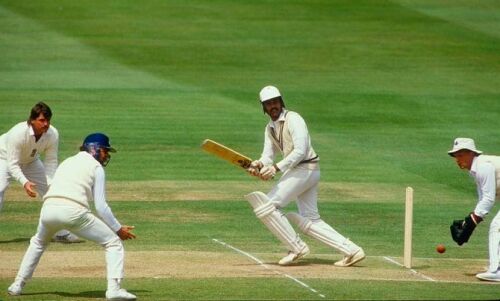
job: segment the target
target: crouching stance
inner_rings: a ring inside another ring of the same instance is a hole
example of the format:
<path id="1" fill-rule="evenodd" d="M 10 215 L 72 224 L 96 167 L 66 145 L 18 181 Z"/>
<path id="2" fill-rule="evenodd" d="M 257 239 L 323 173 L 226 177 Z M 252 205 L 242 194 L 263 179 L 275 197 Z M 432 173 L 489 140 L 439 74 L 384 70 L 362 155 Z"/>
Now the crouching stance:
<path id="1" fill-rule="evenodd" d="M 268 228 L 288 249 L 289 253 L 279 261 L 279 265 L 287 265 L 303 257 L 309 253 L 309 249 L 292 227 L 289 220 L 295 223 L 303 233 L 326 244 L 344 254 L 344 258 L 334 264 L 343 267 L 350 266 L 364 259 L 365 255 L 363 249 L 344 237 L 321 219 L 318 211 L 317 202 L 318 183 L 320 178 L 319 159 L 312 147 L 307 127 L 301 116 L 297 113 L 286 110 L 282 97 L 278 89 L 273 86 L 267 86 L 260 91 L 260 99 L 264 112 L 270 116 L 271 120 L 266 127 L 265 131 L 264 146 L 260 159 L 252 162 L 248 170 L 251 175 L 259 177 L 263 180 L 270 180 L 280 171 L 284 173 L 278 182 L 267 195 L 261 192 L 253 192 L 245 197 L 253 207 L 256 215 Z M 292 200 L 296 200 L 299 213 L 289 213 L 285 216 L 280 210 L 287 206 Z M 283 159 L 277 163 L 274 163 L 275 154 L 279 152 L 283 153 Z"/>
<path id="2" fill-rule="evenodd" d="M 470 176 L 475 180 L 478 196 L 478 200 L 473 211 L 466 216 L 463 220 L 455 220 L 450 227 L 451 234 L 453 239 L 458 245 L 462 245 L 468 241 L 474 230 L 483 219 L 491 212 L 494 207 L 495 202 L 500 196 L 500 156 L 484 155 L 481 151 L 476 149 L 474 140 L 470 138 L 456 138 L 453 144 L 453 148 L 447 153 L 453 157 L 460 168 L 469 172 Z M 481 280 L 488 281 L 500 282 L 500 210 L 493 218 L 490 224 L 488 240 L 489 242 L 489 263 L 487 271 L 477 274 L 476 277 Z"/>
<path id="3" fill-rule="evenodd" d="M 107 300 L 135 300 L 136 296 L 121 288 L 120 284 L 124 276 L 124 249 L 121 240 L 136 238 L 134 234 L 130 232 L 133 227 L 120 224 L 114 216 L 105 199 L 105 177 L 104 168 L 110 160 L 110 153 L 116 150 L 110 146 L 108 137 L 100 133 L 88 135 L 82 145 L 79 153 L 65 160 L 57 169 L 52 184 L 44 197 L 44 201 L 41 211 L 37 233 L 32 237 L 15 280 L 8 289 L 9 295 L 20 295 L 25 284 L 31 277 L 53 234 L 62 229 L 67 229 L 79 236 L 88 240 L 93 241 L 104 247 L 106 253 L 107 275 L 108 284 L 106 294 Z M 96 211 L 101 219 L 97 218 L 89 209 L 89 203 L 92 199 L 95 203 Z"/>

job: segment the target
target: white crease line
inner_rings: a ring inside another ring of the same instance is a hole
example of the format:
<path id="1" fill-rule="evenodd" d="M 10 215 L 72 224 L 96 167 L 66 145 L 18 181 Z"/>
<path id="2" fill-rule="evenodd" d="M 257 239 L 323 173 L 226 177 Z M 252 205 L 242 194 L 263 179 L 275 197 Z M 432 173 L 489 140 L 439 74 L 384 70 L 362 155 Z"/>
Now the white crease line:
<path id="1" fill-rule="evenodd" d="M 419 272 L 418 272 L 415 270 L 410 268 L 409 270 L 414 274 L 426 280 L 436 282 L 436 280 Z M 388 261 L 401 267 L 404 267 L 404 265 L 403 265 L 391 258 L 386 256 L 383 257 L 383 258 Z"/>
<path id="2" fill-rule="evenodd" d="M 212 239 L 213 241 L 218 243 L 239 253 L 250 258 L 256 262 L 261 266 L 266 269 L 290 279 L 314 293 L 316 293 L 319 297 L 324 298 L 326 296 L 320 293 L 315 289 L 311 287 L 305 283 L 290 275 L 271 268 L 271 267 L 262 262 L 261 260 L 251 254 L 241 250 L 226 243 L 217 239 Z"/>

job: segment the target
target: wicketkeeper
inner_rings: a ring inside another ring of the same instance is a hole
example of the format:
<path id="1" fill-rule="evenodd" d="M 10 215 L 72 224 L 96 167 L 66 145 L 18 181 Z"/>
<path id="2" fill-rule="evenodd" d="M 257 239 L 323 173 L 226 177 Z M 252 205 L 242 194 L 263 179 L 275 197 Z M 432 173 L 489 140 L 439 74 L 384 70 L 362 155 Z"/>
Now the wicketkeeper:
<path id="1" fill-rule="evenodd" d="M 282 95 L 275 86 L 266 86 L 260 92 L 260 99 L 264 112 L 269 115 L 271 119 L 265 129 L 263 153 L 259 159 L 252 162 L 248 172 L 252 175 L 265 180 L 273 179 L 281 171 L 282 175 L 278 182 L 267 195 L 261 192 L 253 192 L 246 196 L 254 209 L 255 214 L 288 249 L 289 253 L 279 261 L 279 265 L 289 265 L 309 253 L 309 248 L 292 227 L 288 219 L 294 222 L 302 232 L 341 252 L 344 256 L 342 260 L 335 262 L 335 265 L 343 267 L 350 266 L 364 259 L 365 255 L 363 249 L 343 236 L 322 220 L 319 214 L 317 204 L 318 185 L 320 177 L 319 158 L 312 147 L 311 141 L 305 121 L 298 113 L 286 110 Z M 291 212 L 285 216 L 280 210 L 296 199 L 299 213 Z M 283 154 L 282 160 L 274 163 L 275 156 L 279 153 Z"/>
<path id="2" fill-rule="evenodd" d="M 474 179 L 476 183 L 478 196 L 478 201 L 473 211 L 462 220 L 455 220 L 450 227 L 452 238 L 459 245 L 466 243 L 469 239 L 477 225 L 482 221 L 490 211 L 494 205 L 495 199 L 499 197 L 498 192 L 500 188 L 500 156 L 483 155 L 476 147 L 473 139 L 467 138 L 455 138 L 453 148 L 447 153 L 454 158 L 457 164 L 461 169 L 468 170 L 470 174 Z M 489 234 L 489 265 L 487 271 L 476 275 L 477 278 L 487 281 L 500 281 L 500 210 L 493 219 L 490 225 Z"/>

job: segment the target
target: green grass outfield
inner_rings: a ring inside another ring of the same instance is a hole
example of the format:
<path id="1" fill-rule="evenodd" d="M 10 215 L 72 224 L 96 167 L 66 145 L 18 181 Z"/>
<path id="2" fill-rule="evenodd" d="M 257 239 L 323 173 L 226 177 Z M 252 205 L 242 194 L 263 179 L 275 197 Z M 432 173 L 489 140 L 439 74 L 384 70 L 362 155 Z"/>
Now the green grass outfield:
<path id="1" fill-rule="evenodd" d="M 234 300 L 499 299 L 499 285 L 476 281 L 474 274 L 481 271 L 487 263 L 487 231 L 491 216 L 478 228 L 468 245 L 456 247 L 449 236 L 449 223 L 473 210 L 476 200 L 474 183 L 446 153 L 456 136 L 473 137 L 481 151 L 500 155 L 500 4 L 496 1 L 145 1 L 0 1 L 0 133 L 26 118 L 33 103 L 43 99 L 54 109 L 53 123 L 61 133 L 60 160 L 74 154 L 84 136 L 93 131 L 107 132 L 118 151 L 107 168 L 109 202 L 120 222 L 136 225 L 137 240 L 124 243 L 128 254 L 126 288 L 138 295 L 139 300 Z M 284 253 L 281 246 L 255 217 L 241 196 L 253 190 L 267 191 L 272 183 L 261 183 L 232 166 L 199 150 L 202 139 L 213 138 L 255 158 L 261 151 L 264 127 L 267 120 L 259 106 L 258 91 L 267 84 L 278 85 L 289 109 L 298 111 L 307 121 L 315 150 L 321 155 L 320 212 L 324 220 L 365 248 L 368 258 L 356 267 L 343 270 L 332 266 L 341 255 L 306 237 L 313 251 L 297 266 L 282 269 L 274 264 Z M 88 242 L 77 245 L 51 245 L 45 256 L 87 256 L 53 266 L 44 261 L 21 297 L 9 298 L 5 292 L 13 278 L 29 238 L 35 232 L 40 202 L 28 201 L 16 183 L 8 190 L 0 222 L 0 300 L 96 300 L 105 297 L 104 263 L 93 261 L 105 256 L 100 248 Z M 414 273 L 386 259 L 401 263 L 403 251 L 404 193 L 406 186 L 415 188 L 414 227 Z M 96 276 L 76 263 L 87 260 L 100 273 Z M 442 256 L 433 251 L 437 243 L 444 243 L 449 249 Z M 204 277 L 211 257 L 217 275 Z M 263 265 L 217 241 L 263 260 Z M 141 272 L 140 254 L 147 263 Z M 67 277 L 66 273 L 81 273 L 81 277 Z M 284 274 L 307 284 L 308 289 Z"/>

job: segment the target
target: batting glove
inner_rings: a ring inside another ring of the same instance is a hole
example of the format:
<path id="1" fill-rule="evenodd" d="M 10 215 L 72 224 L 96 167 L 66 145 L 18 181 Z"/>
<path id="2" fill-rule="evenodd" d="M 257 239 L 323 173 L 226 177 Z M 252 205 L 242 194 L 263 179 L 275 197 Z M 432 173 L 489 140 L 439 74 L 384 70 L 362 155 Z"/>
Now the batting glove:
<path id="1" fill-rule="evenodd" d="M 263 167 L 263 163 L 257 160 L 253 160 L 255 161 L 252 161 L 249 168 L 247 168 L 247 171 L 251 174 L 249 175 L 255 176 L 259 176 L 259 172 L 262 167 Z"/>
<path id="2" fill-rule="evenodd" d="M 279 169 L 275 164 L 273 165 L 263 167 L 260 171 L 260 178 L 264 180 L 268 180 L 274 177 L 279 170 Z"/>

